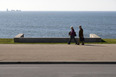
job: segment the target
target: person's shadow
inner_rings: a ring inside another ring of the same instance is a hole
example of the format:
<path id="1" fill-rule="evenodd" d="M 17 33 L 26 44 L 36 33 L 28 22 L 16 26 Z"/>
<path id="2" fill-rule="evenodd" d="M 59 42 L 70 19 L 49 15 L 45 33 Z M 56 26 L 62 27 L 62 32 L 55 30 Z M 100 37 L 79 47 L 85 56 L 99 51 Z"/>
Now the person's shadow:
<path id="1" fill-rule="evenodd" d="M 97 46 L 95 45 L 89 44 L 85 44 L 85 46 Z"/>
<path id="2" fill-rule="evenodd" d="M 85 46 L 92 46 L 101 47 L 105 47 L 105 46 L 98 44 L 100 45 L 95 44 L 97 45 L 93 44 L 95 45 L 91 44 L 85 44 Z"/>

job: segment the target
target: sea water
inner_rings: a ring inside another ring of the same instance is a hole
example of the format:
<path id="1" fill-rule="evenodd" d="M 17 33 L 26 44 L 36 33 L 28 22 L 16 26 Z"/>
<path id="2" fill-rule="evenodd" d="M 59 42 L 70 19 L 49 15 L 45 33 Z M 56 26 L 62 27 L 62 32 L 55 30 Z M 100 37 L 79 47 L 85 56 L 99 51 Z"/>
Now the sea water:
<path id="1" fill-rule="evenodd" d="M 84 31 L 84 37 L 89 37 L 89 34 L 96 34 L 102 38 L 116 38 L 116 12 L 112 12 L 102 11 L 103 12 L 95 11 L 96 12 L 88 11 L 89 12 L 85 11 L 55 11 L 57 12 L 51 11 L 39 11 L 41 12 L 33 11 L 25 11 L 20 12 L 0 12 L 0 38 L 12 38 L 16 35 L 20 33 L 24 33 L 25 37 L 43 37 L 41 38 L 48 37 L 69 37 L 69 35 L 68 34 L 70 30 L 70 26 L 73 26 L 77 34 L 76 38 L 78 36 L 79 27 L 81 24 Z"/>

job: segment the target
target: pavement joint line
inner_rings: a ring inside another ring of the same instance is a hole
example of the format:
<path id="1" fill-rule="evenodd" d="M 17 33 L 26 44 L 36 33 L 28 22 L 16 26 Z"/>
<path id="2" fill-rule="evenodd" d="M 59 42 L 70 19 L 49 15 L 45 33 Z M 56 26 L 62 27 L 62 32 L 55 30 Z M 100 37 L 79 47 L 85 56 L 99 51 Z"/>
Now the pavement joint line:
<path id="1" fill-rule="evenodd" d="M 116 64 L 116 61 L 112 61 L 114 62 L 0 62 L 0 66 L 2 64 Z"/>

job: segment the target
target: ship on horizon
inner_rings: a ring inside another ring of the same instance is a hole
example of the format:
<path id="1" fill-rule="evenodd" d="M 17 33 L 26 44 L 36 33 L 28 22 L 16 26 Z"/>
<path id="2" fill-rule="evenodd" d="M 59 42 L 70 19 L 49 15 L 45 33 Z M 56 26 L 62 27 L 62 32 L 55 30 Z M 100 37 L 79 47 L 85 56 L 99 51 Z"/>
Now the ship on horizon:
<path id="1" fill-rule="evenodd" d="M 12 10 L 6 9 L 7 12 L 21 12 L 21 10 Z"/>

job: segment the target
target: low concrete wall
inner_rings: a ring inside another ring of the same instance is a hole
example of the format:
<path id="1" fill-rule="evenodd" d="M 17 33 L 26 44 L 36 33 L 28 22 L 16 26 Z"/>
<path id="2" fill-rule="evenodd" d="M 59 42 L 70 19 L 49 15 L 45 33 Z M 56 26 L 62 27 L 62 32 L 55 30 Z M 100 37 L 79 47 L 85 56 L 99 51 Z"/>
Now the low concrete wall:
<path id="1" fill-rule="evenodd" d="M 29 43 L 27 42 L 34 43 L 59 43 L 66 42 L 70 39 L 68 38 L 20 38 L 16 40 L 15 39 L 14 37 L 15 42 L 20 42 Z"/>
<path id="2" fill-rule="evenodd" d="M 14 42 L 18 42 L 27 43 L 65 43 L 69 41 L 69 38 L 24 38 L 20 37 L 18 38 L 14 38 Z M 85 42 L 101 42 L 101 38 L 85 38 Z M 78 38 L 76 38 L 77 40 L 78 42 Z M 71 41 L 74 42 L 74 40 Z"/>
<path id="3" fill-rule="evenodd" d="M 29 43 L 65 43 L 69 41 L 69 38 L 14 38 L 14 42 L 18 42 Z M 101 39 L 97 38 L 85 38 L 85 42 L 101 42 Z M 75 39 L 78 41 L 78 38 Z M 74 42 L 74 40 L 71 41 Z"/>

